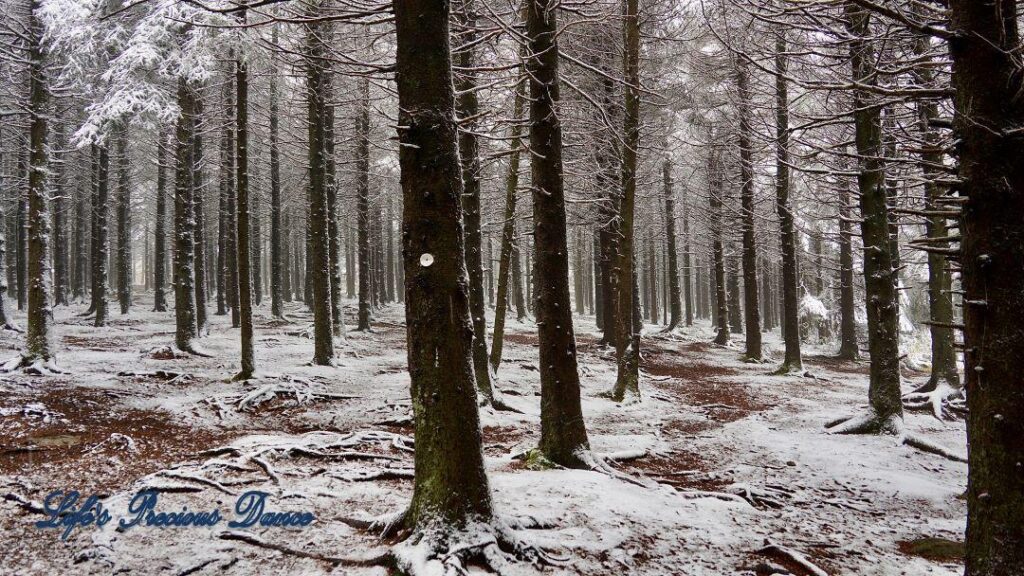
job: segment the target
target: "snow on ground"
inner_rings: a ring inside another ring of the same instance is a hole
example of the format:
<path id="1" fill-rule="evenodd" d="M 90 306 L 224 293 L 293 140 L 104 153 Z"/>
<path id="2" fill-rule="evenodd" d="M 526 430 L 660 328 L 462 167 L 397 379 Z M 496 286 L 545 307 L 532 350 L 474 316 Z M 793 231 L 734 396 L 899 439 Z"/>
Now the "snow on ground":
<path id="1" fill-rule="evenodd" d="M 338 346 L 339 367 L 310 367 L 309 315 L 298 302 L 288 306 L 291 323 L 272 320 L 265 305 L 256 310 L 258 382 L 230 382 L 237 367 L 238 334 L 226 316 L 214 316 L 202 347 L 212 358 L 172 355 L 173 314 L 149 312 L 151 297 L 142 294 L 127 318 L 114 313 L 109 328 L 95 329 L 77 306 L 56 308 L 59 364 L 68 373 L 52 377 L 0 376 L 0 574 L 385 574 L 384 569 L 342 567 L 225 538 L 225 521 L 212 528 L 116 528 L 136 493 L 143 488 L 161 489 L 157 511 L 219 511 L 231 517 L 237 496 L 252 489 L 267 492 L 267 510 L 313 512 L 317 520 L 306 528 L 249 528 L 261 541 L 328 557 L 365 557 L 387 544 L 340 521 L 398 511 L 411 495 L 409 400 L 401 305 L 379 311 L 373 334 L 351 332 Z M 617 464 L 643 486 L 596 472 L 528 469 L 513 456 L 535 446 L 539 437 L 539 383 L 533 326 L 512 321 L 498 381 L 507 402 L 524 413 L 482 411 L 485 450 L 496 507 L 506 516 L 532 516 L 553 524 L 551 528 L 520 531 L 520 535 L 572 561 L 546 572 L 570 574 L 766 574 L 783 565 L 797 574 L 810 574 L 783 555 L 757 552 L 770 543 L 798 552 L 829 574 L 884 575 L 953 575 L 962 570 L 955 562 L 904 555 L 908 541 L 933 537 L 960 541 L 964 523 L 966 466 L 896 444 L 893 437 L 824 435 L 823 422 L 865 407 L 867 364 L 835 362 L 825 350 L 806 350 L 808 375 L 771 376 L 774 366 L 742 363 L 739 349 L 713 347 L 705 324 L 666 335 L 652 327 L 644 342 L 644 402 L 624 407 L 598 397 L 615 379 L 611 351 L 599 347 L 592 319 L 580 318 L 577 325 L 585 415 L 594 450 L 607 454 L 646 451 L 646 457 Z M 33 527 L 43 516 L 28 510 L 57 488 L 98 495 L 116 521 L 75 529 L 64 542 L 57 531 Z M 907 428 L 962 452 L 966 441 L 963 424 L 910 413 Z M 13 356 L 20 345 L 20 335 L 0 333 L 0 349 Z M 777 333 L 765 337 L 775 357 L 781 356 Z M 907 388 L 925 375 L 908 372 Z"/>

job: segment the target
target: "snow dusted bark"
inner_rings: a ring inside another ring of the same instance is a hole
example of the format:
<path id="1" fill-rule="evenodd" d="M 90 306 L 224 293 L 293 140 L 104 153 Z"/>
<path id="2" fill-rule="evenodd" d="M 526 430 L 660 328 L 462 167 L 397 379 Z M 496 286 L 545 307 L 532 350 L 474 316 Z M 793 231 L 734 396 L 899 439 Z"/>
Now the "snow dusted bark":
<path id="1" fill-rule="evenodd" d="M 308 257 L 312 282 L 312 299 L 310 303 L 314 318 L 314 348 L 313 363 L 319 365 L 332 365 L 334 361 L 334 349 L 332 329 L 332 298 L 328 211 L 325 166 L 325 112 L 327 104 L 325 98 L 325 45 L 321 35 L 324 31 L 320 24 L 306 24 L 306 87 L 307 109 L 309 179 L 308 191 L 309 213 L 308 223 L 310 236 Z"/>
<path id="2" fill-rule="evenodd" d="M 108 218 L 109 166 L 109 152 L 106 145 L 98 145 L 97 152 L 96 183 L 93 196 L 93 241 L 92 264 L 92 297 L 95 327 L 106 326 L 108 308 L 107 294 L 109 241 Z"/>
<path id="3" fill-rule="evenodd" d="M 370 331 L 371 283 L 369 232 L 369 164 L 370 160 L 369 137 L 370 123 L 369 112 L 369 80 L 365 77 L 360 80 L 360 105 L 356 120 L 356 179 L 358 238 L 358 290 L 359 294 L 357 330 Z"/>
<path id="4" fill-rule="evenodd" d="M 742 244 L 743 305 L 745 336 L 745 348 L 744 357 L 757 362 L 762 359 L 761 321 L 759 306 L 757 269 L 757 250 L 755 233 L 754 180 L 751 115 L 752 98 L 749 83 L 749 74 L 747 61 L 737 56 L 735 66 L 736 81 L 738 96 L 739 133 Z"/>
<path id="5" fill-rule="evenodd" d="M 129 174 L 128 129 L 124 124 L 117 135 L 117 147 L 116 156 L 118 176 L 118 190 L 116 212 L 118 224 L 117 247 L 117 278 L 118 300 L 122 314 L 127 314 L 130 310 L 132 277 L 131 260 L 131 194 Z"/>
<path id="6" fill-rule="evenodd" d="M 459 163 L 448 30 L 448 3 L 442 0 L 405 0 L 393 3 L 397 32 L 397 71 L 401 180 L 404 201 L 403 236 L 409 369 L 416 430 L 414 497 L 405 518 L 409 526 L 428 535 L 433 531 L 444 535 L 480 522 L 489 523 L 494 513 L 483 461 L 472 353 L 472 327 L 469 311 L 468 275 L 465 267 L 460 198 L 463 189 Z"/>
<path id="7" fill-rule="evenodd" d="M 45 53 L 42 43 L 43 27 L 39 19 L 40 0 L 29 0 L 30 11 L 28 28 L 29 46 L 28 50 L 30 83 L 28 114 L 29 118 L 28 205 L 28 237 L 27 286 L 26 345 L 22 363 L 50 362 L 54 356 L 51 339 L 52 310 L 50 306 L 51 271 L 49 250 L 50 220 L 48 193 L 46 187 L 47 171 L 47 120 L 49 95 L 44 65 Z"/>
<path id="8" fill-rule="evenodd" d="M 166 262 L 167 174 L 169 143 L 161 129 L 158 139 L 157 147 L 158 151 L 157 169 L 156 210 L 156 219 L 154 237 L 154 311 L 166 311 Z"/>
<path id="9" fill-rule="evenodd" d="M 709 227 L 712 239 L 713 270 L 712 279 L 714 286 L 713 309 L 714 321 L 717 333 L 714 343 L 721 345 L 728 343 L 730 338 L 729 315 L 726 289 L 725 268 L 725 260 L 722 239 L 722 196 L 724 192 L 722 179 L 720 151 L 712 150 L 709 155 L 708 169 L 709 191 L 709 201 L 711 210 Z"/>
<path id="10" fill-rule="evenodd" d="M 1024 261 L 1021 249 L 1024 244 L 1024 136 L 1018 128 L 1024 124 L 1024 104 L 1019 97 L 1024 89 L 1020 68 L 1020 16 L 1017 2 L 983 2 L 976 0 L 953 0 L 949 1 L 953 85 L 956 89 L 954 126 L 959 142 L 959 191 L 967 198 L 961 218 L 962 242 L 959 256 L 964 287 L 965 365 L 967 404 L 968 472 L 965 576 L 1012 576 L 1024 573 L 1024 477 L 1021 470 L 1024 459 L 1024 389 L 1019 362 L 1024 355 L 1024 333 L 1020 324 L 1024 314 Z"/>
<path id="11" fill-rule="evenodd" d="M 617 379 L 611 396 L 615 401 L 622 401 L 628 397 L 632 400 L 639 400 L 639 385 L 640 331 L 642 327 L 642 319 L 638 313 L 637 274 L 635 263 L 634 232 L 634 217 L 637 180 L 637 159 L 640 141 L 639 128 L 640 87 L 639 83 L 640 33 L 639 8 L 638 0 L 625 0 L 623 4 L 623 60 L 625 87 L 623 142 L 621 154 L 621 174 L 622 193 L 619 214 L 620 224 L 618 238 L 616 272 L 613 283 L 616 300 L 615 318 L 616 332 Z"/>
<path id="12" fill-rule="evenodd" d="M 252 299 L 252 281 L 250 251 L 250 216 L 248 150 L 248 64 L 243 56 L 238 56 L 235 62 L 236 116 L 236 130 L 237 242 L 238 312 L 240 319 L 241 361 L 240 371 L 235 377 L 236 381 L 250 379 L 255 373 L 255 356 L 253 338 Z M 245 14 L 243 9 L 241 16 L 243 23 Z"/>
<path id="13" fill-rule="evenodd" d="M 589 444 L 580 404 L 580 390 L 575 339 L 568 286 L 568 261 L 566 219 L 562 158 L 562 128 L 556 109 L 560 100 L 558 63 L 557 22 L 555 8 L 548 0 L 530 0 L 527 7 L 527 32 L 529 39 L 529 57 L 526 62 L 527 74 L 530 79 L 530 149 L 533 154 L 531 169 L 537 284 L 537 322 L 539 343 L 541 390 L 541 453 L 549 460 L 563 466 L 588 467 Z"/>
<path id="14" fill-rule="evenodd" d="M 459 0 L 456 11 L 456 37 L 463 48 L 456 53 L 458 71 L 455 76 L 457 94 L 456 103 L 456 113 L 463 123 L 459 135 L 459 147 L 463 184 L 462 206 L 465 231 L 465 256 L 470 282 L 470 311 L 473 327 L 473 350 L 474 372 L 481 401 L 489 405 L 494 400 L 487 346 L 487 331 L 485 311 L 482 260 L 481 201 L 481 172 L 479 142 L 474 130 L 479 130 L 476 119 L 479 114 L 479 103 L 476 91 L 477 87 L 475 46 L 477 39 L 475 6 L 474 0 Z"/>
<path id="15" fill-rule="evenodd" d="M 670 331 L 679 325 L 682 320 L 682 303 L 680 297 L 678 258 L 676 243 L 675 212 L 675 195 L 672 177 L 671 159 L 668 155 L 666 142 L 666 157 L 662 163 L 662 180 L 665 205 L 665 215 L 668 265 L 668 286 L 669 300 L 668 305 L 670 317 L 666 330 Z M 687 272 L 686 300 L 688 313 L 691 305 L 689 289 L 689 277 Z M 685 249 L 685 264 L 688 268 L 688 245 Z M 692 315 L 688 314 L 688 325 L 692 324 Z"/>
<path id="16" fill-rule="evenodd" d="M 782 258 L 782 296 L 783 302 L 782 319 L 785 350 L 783 364 L 779 369 L 780 373 L 803 371 L 802 363 L 798 309 L 797 256 L 795 220 L 790 202 L 789 105 L 787 78 L 787 41 L 784 29 L 776 30 L 775 54 L 776 138 L 776 208 L 780 221 L 780 239 Z"/>
<path id="17" fill-rule="evenodd" d="M 513 259 L 515 245 L 517 196 L 519 183 L 520 160 L 522 144 L 522 119 L 524 103 L 523 84 L 526 73 L 521 73 L 514 89 L 512 119 L 508 158 L 508 166 L 505 181 L 505 204 L 503 216 L 501 245 L 498 265 L 497 292 L 493 333 L 489 362 L 492 371 L 496 374 L 500 366 L 503 349 L 505 325 L 509 306 Z"/>
<path id="18" fill-rule="evenodd" d="M 64 184 L 66 154 L 61 151 L 53 179 L 53 220 L 54 240 L 53 259 L 54 305 L 68 305 L 69 269 L 68 248 L 68 198 Z M 62 122 L 58 122 L 55 128 L 54 138 L 57 150 L 63 150 L 67 145 Z"/>
<path id="19" fill-rule="evenodd" d="M 345 329 L 341 298 L 341 232 L 339 219 L 338 190 L 335 144 L 335 111 L 334 104 L 327 104 L 324 110 L 324 146 L 325 184 L 327 195 L 331 302 L 332 331 L 335 337 L 345 337 Z M 325 71 L 324 86 L 324 99 L 326 103 L 331 103 L 334 97 L 333 75 L 329 68 Z M 390 233 L 390 214 L 388 221 Z"/>
<path id="20" fill-rule="evenodd" d="M 865 90 L 856 89 L 852 92 L 858 161 L 858 182 L 861 216 L 861 235 L 864 247 L 864 273 L 867 304 L 869 351 L 871 360 L 869 392 L 870 414 L 864 418 L 850 420 L 831 427 L 834 432 L 877 432 L 900 433 L 903 415 L 900 385 L 896 288 L 892 280 L 894 274 L 889 233 L 888 201 L 884 184 L 884 167 L 880 160 L 882 151 L 880 109 L 877 99 Z M 849 30 L 854 39 L 849 43 L 853 81 L 867 85 L 873 82 L 875 52 L 869 37 L 870 14 L 851 0 L 845 5 Z"/>
<path id="21" fill-rule="evenodd" d="M 178 79 L 177 100 L 181 112 L 176 124 L 175 137 L 175 203 L 174 223 L 175 248 L 173 258 L 176 330 L 175 345 L 184 352 L 194 352 L 193 342 L 198 334 L 195 306 L 194 229 L 195 223 L 194 219 L 192 175 L 193 164 L 191 151 L 193 140 L 195 101 L 194 88 L 184 79 Z"/>
<path id="22" fill-rule="evenodd" d="M 686 326 L 692 326 L 694 318 L 693 269 L 692 242 L 690 224 L 690 208 L 687 204 L 685 190 L 684 192 L 682 205 L 683 233 L 683 270 L 682 274 L 684 302 L 685 306 L 685 318 Z M 698 273 L 697 278 L 698 287 L 700 284 L 700 277 Z"/>
<path id="23" fill-rule="evenodd" d="M 204 201 L 205 189 L 203 140 L 201 127 L 203 123 L 204 106 L 202 96 L 202 89 L 197 86 L 195 94 L 195 110 L 193 120 L 194 125 L 192 137 L 192 174 L 194 226 L 196 312 L 197 334 L 201 336 L 208 330 L 207 311 L 206 305 L 207 297 L 207 277 L 205 239 L 205 220 Z"/>
<path id="24" fill-rule="evenodd" d="M 270 206 L 271 228 L 270 249 L 271 253 L 270 280 L 271 314 L 277 318 L 283 317 L 283 278 L 286 274 L 283 252 L 285 248 L 282 244 L 282 203 L 280 165 L 279 130 L 278 75 L 276 66 L 271 72 L 269 91 L 269 142 L 270 164 Z M 276 46 L 278 39 L 278 27 L 274 26 L 271 40 Z M 218 300 L 218 308 L 222 307 L 223 295 L 219 289 Z"/>

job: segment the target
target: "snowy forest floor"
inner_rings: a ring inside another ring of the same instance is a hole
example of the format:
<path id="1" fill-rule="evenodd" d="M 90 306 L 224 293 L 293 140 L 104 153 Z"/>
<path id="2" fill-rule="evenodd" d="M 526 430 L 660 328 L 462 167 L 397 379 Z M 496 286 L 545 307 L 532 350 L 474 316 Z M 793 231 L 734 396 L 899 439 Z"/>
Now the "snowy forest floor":
<path id="1" fill-rule="evenodd" d="M 109 327 L 97 329 L 80 316 L 81 306 L 56 308 L 59 366 L 68 372 L 57 376 L 0 375 L 0 547 L 0 574 L 385 574 L 384 569 L 343 567 L 221 538 L 226 521 L 211 529 L 136 527 L 122 532 L 115 529 L 132 496 L 144 487 L 161 489 L 159 511 L 219 509 L 230 517 L 236 496 L 251 489 L 269 492 L 268 509 L 312 511 L 317 520 L 307 528 L 250 528 L 261 540 L 327 556 L 362 556 L 384 545 L 372 535 L 350 528 L 339 519 L 391 513 L 406 504 L 411 493 L 410 408 L 401 304 L 377 312 L 372 334 L 353 332 L 338 346 L 339 367 L 311 367 L 310 316 L 300 303 L 288 304 L 289 323 L 272 320 L 266 304 L 256 310 L 258 380 L 240 384 L 227 380 L 237 370 L 238 336 L 228 317 L 211 315 L 210 334 L 200 342 L 212 358 L 172 355 L 173 313 L 151 313 L 151 295 L 143 294 L 128 317 L 113 311 Z M 778 333 L 765 337 L 776 363 L 743 364 L 739 349 L 713 347 L 705 323 L 669 336 L 650 326 L 643 343 L 643 403 L 623 407 L 597 396 L 614 383 L 613 353 L 598 346 L 592 317 L 577 320 L 584 413 L 593 449 L 603 454 L 646 451 L 646 457 L 618 464 L 621 471 L 646 479 L 643 487 L 595 472 L 529 469 L 513 456 L 536 446 L 539 436 L 539 383 L 534 326 L 511 321 L 498 382 L 507 402 L 524 413 L 482 411 L 484 447 L 496 504 L 502 513 L 549 519 L 555 526 L 522 535 L 572 561 L 545 572 L 563 574 L 771 574 L 775 565 L 799 574 L 813 574 L 781 553 L 763 550 L 767 542 L 799 552 L 829 575 L 957 575 L 956 546 L 927 546 L 931 538 L 960 540 L 964 526 L 966 466 L 896 444 L 893 437 L 825 435 L 822 424 L 866 405 L 867 363 L 839 363 L 824 350 L 806 350 L 806 367 L 813 376 L 771 376 L 780 355 Z M 29 509 L 57 488 L 99 495 L 116 520 L 107 526 L 76 528 L 65 543 L 56 531 L 33 527 L 43 516 Z M 907 414 L 908 428 L 962 452 L 966 443 L 963 422 L 942 422 L 926 414 Z M 3 356 L 16 356 L 23 336 L 5 331 L 0 337 Z M 907 391 L 926 375 L 905 372 Z M 353 320 L 354 302 L 346 302 L 347 321 Z"/>

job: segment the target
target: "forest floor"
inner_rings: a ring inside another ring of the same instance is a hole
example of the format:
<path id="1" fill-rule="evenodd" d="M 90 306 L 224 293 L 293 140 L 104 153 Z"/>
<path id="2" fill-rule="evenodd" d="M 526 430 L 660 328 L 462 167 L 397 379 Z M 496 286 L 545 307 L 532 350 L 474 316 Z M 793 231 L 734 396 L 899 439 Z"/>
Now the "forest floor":
<path id="1" fill-rule="evenodd" d="M 231 520 L 237 496 L 252 489 L 267 492 L 268 511 L 311 511 L 317 520 L 306 528 L 257 527 L 248 529 L 259 541 L 331 557 L 367 555 L 384 545 L 373 535 L 350 528 L 339 519 L 399 511 L 411 494 L 410 409 L 401 305 L 378 311 L 372 334 L 352 332 L 338 345 L 339 367 L 310 367 L 309 315 L 299 303 L 288 305 L 289 323 L 270 319 L 267 304 L 256 310 L 258 380 L 244 383 L 228 380 L 237 369 L 238 335 L 227 316 L 211 316 L 210 334 L 200 341 L 210 358 L 172 354 L 173 314 L 150 312 L 151 296 L 141 294 L 128 317 L 113 311 L 110 326 L 96 330 L 76 306 L 55 309 L 60 375 L 0 375 L 0 575 L 71 574 L 249 575 L 254 574 L 385 574 L 381 568 L 348 568 L 225 538 L 226 521 L 212 528 L 145 527 L 115 530 L 134 494 L 147 487 L 161 491 L 157 511 L 218 511 Z M 710 329 L 703 324 L 669 335 L 652 326 L 644 339 L 643 402 L 625 407 L 598 397 L 614 383 L 613 352 L 598 346 L 592 317 L 577 322 L 584 413 L 593 449 L 602 454 L 646 453 L 645 457 L 618 464 L 620 470 L 642 480 L 639 485 L 597 472 L 529 469 L 514 456 L 536 446 L 539 438 L 539 382 L 534 326 L 511 321 L 498 382 L 506 401 L 523 413 L 482 411 L 484 447 L 493 494 L 500 513 L 548 519 L 554 526 L 520 535 L 572 561 L 545 573 L 650 575 L 815 574 L 781 550 L 794 551 L 829 575 L 954 575 L 962 571 L 957 558 L 964 525 L 966 466 L 898 444 L 893 437 L 825 435 L 824 422 L 865 408 L 868 364 L 836 362 L 825 349 L 806 351 L 808 375 L 770 376 L 776 364 L 744 364 L 738 348 L 712 346 Z M 98 495 L 115 520 L 104 527 L 76 527 L 64 542 L 58 530 L 34 527 L 45 516 L 33 510 L 55 489 Z M 907 427 L 955 450 L 965 451 L 964 423 L 940 421 L 926 414 L 907 414 Z M 16 356 L 22 336 L 6 331 L 0 335 L 0 356 Z M 766 335 L 767 348 L 778 361 L 778 333 Z M 905 371 L 907 390 L 926 376 Z"/>

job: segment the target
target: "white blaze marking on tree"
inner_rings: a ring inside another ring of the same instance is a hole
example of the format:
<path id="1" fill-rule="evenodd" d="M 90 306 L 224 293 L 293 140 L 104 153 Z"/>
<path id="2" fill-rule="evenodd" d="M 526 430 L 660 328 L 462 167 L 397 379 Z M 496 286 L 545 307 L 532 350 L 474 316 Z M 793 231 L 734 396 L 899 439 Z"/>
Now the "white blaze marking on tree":
<path id="1" fill-rule="evenodd" d="M 423 267 L 428 267 L 432 265 L 434 261 L 433 255 L 429 253 L 425 253 L 420 256 L 420 265 Z"/>

